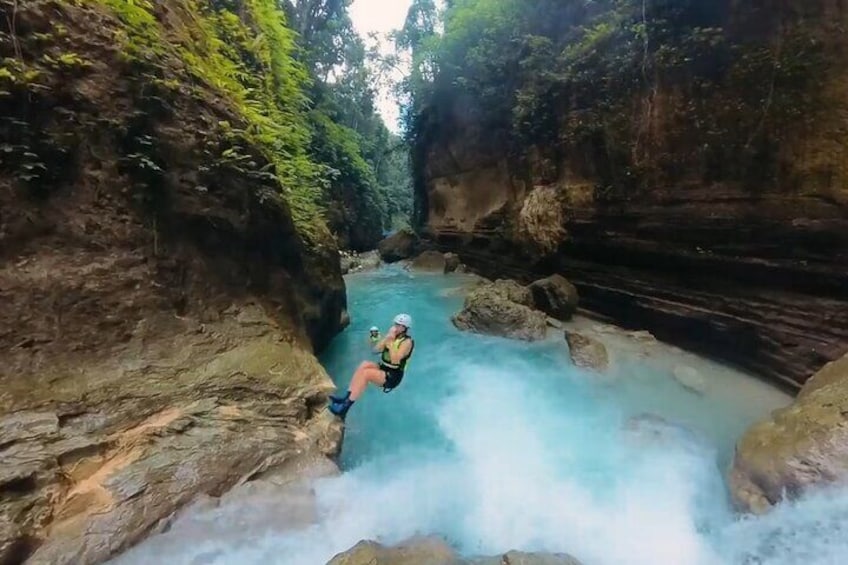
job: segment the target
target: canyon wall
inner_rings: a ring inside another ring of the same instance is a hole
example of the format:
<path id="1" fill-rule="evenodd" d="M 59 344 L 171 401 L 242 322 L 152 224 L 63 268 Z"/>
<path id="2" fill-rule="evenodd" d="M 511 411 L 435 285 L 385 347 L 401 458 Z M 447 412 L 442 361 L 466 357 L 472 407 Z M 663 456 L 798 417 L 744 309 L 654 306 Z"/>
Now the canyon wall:
<path id="1" fill-rule="evenodd" d="M 511 129 L 459 86 L 435 84 L 437 93 L 419 115 L 414 152 L 420 228 L 440 249 L 460 253 L 462 260 L 488 276 L 511 276 L 525 281 L 555 272 L 572 279 L 580 291 L 582 308 L 627 327 L 648 329 L 660 338 L 740 366 L 795 389 L 824 364 L 848 350 L 848 124 L 848 35 L 848 3 L 842 1 L 718 3 L 703 53 L 692 50 L 672 63 L 659 64 L 662 45 L 645 68 L 635 70 L 636 90 L 615 90 L 616 70 L 587 85 L 576 81 L 535 86 L 546 107 L 529 119 L 530 132 Z M 536 78 L 504 78 L 506 88 L 526 88 Z M 602 67 L 605 45 L 593 52 Z M 688 38 L 707 34 L 695 27 Z"/>
<path id="2" fill-rule="evenodd" d="M 321 411 L 333 384 L 314 356 L 344 326 L 346 299 L 334 240 L 320 220 L 304 220 L 303 204 L 281 190 L 277 174 L 261 144 L 233 130 L 250 127 L 235 103 L 218 85 L 186 70 L 198 61 L 185 48 L 204 23 L 191 2 L 61 2 L 33 0 L 2 11 L 15 25 L 15 36 L 3 38 L 0 77 L 0 155 L 0 423 L 0 563 L 97 563 L 166 525 L 171 516 L 202 493 L 214 496 L 306 453 L 335 458 L 341 442 L 341 425 Z M 138 44 L 146 32 L 162 50 Z M 242 18 L 258 17 L 245 8 Z M 129 15 L 111 8 L 137 10 Z"/>

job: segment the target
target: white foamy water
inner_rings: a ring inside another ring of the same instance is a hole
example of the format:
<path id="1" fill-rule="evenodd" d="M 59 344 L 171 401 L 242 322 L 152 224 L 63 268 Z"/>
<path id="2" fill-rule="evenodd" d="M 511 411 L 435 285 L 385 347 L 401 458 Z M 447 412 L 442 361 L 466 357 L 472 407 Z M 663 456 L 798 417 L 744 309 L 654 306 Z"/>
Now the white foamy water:
<path id="1" fill-rule="evenodd" d="M 612 379 L 601 379 L 573 367 L 559 331 L 546 342 L 530 344 L 460 333 L 448 321 L 462 298 L 444 298 L 446 286 L 458 284 L 459 277 L 414 276 L 395 268 L 348 279 L 353 323 L 324 356 L 325 365 L 340 385 L 346 386 L 350 372 L 368 354 L 364 339 L 369 325 L 385 327 L 393 314 L 406 310 L 415 317 L 416 352 L 404 384 L 389 396 L 372 389 L 350 410 L 342 462 L 344 474 L 315 482 L 316 518 L 311 525 L 292 530 L 283 525 L 287 506 L 272 496 L 235 498 L 219 508 L 196 513 L 114 561 L 118 563 L 225 564 L 274 563 L 300 565 L 321 564 L 365 538 L 393 544 L 416 534 L 440 534 L 464 554 L 492 554 L 512 549 L 568 552 L 588 564 L 848 564 L 848 493 L 836 492 L 787 505 L 762 518 L 740 519 L 731 512 L 724 477 L 735 439 L 749 424 L 790 400 L 784 394 L 723 367 L 660 348 L 645 357 L 641 348 L 613 353 Z M 686 390 L 669 373 L 680 364 L 695 366 L 708 385 L 703 395 Z"/>

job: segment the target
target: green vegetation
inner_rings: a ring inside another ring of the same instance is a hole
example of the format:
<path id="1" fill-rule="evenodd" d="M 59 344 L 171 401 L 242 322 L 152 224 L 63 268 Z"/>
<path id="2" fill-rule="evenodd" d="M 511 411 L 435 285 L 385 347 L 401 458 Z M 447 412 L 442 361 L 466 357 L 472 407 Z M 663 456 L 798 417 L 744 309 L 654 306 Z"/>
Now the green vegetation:
<path id="1" fill-rule="evenodd" d="M 314 241 L 323 238 L 329 228 L 342 246 L 362 249 L 375 245 L 386 228 L 405 222 L 411 208 L 411 185 L 405 160 L 395 158 L 402 141 L 391 135 L 375 112 L 367 53 L 347 17 L 347 1 L 335 0 L 38 0 L 40 4 L 87 11 L 92 19 L 105 15 L 103 31 L 111 35 L 121 67 L 121 79 L 131 83 L 135 108 L 125 116 L 114 116 L 106 123 L 121 145 L 120 165 L 137 186 L 138 198 L 151 213 L 166 203 L 167 154 L 163 156 L 156 130 L 164 117 L 185 110 L 188 99 L 224 112 L 197 134 L 204 137 L 198 168 L 201 188 L 228 172 L 252 180 L 256 191 L 270 189 L 287 202 L 299 232 Z M 52 28 L 11 36 L 0 69 L 0 93 L 7 113 L 3 126 L 13 142 L 0 145 L 1 165 L 32 193 L 45 196 L 51 192 L 47 164 L 56 152 L 73 153 L 67 134 L 84 130 L 85 124 L 71 124 L 77 114 L 74 99 L 79 93 L 68 80 L 99 71 L 87 57 L 95 57 L 77 29 L 70 35 L 65 22 L 56 22 Z M 64 122 L 50 117 L 63 112 Z"/>
<path id="2" fill-rule="evenodd" d="M 821 39 L 823 31 L 815 19 L 781 22 L 781 15 L 749 7 L 690 0 L 565 0 L 452 0 L 440 14 L 430 0 L 415 0 L 398 43 L 412 55 L 413 70 L 405 85 L 405 130 L 417 153 L 432 145 L 441 132 L 448 131 L 456 103 L 473 114 L 474 122 L 492 138 L 507 139 L 505 151 L 520 152 L 535 144 L 561 162 L 566 158 L 574 173 L 595 180 L 597 197 L 632 195 L 647 189 L 695 179 L 708 182 L 738 182 L 753 187 L 790 181 L 781 148 L 820 119 L 818 94 L 828 75 L 826 45 Z M 419 176 L 423 162 L 415 163 Z"/>

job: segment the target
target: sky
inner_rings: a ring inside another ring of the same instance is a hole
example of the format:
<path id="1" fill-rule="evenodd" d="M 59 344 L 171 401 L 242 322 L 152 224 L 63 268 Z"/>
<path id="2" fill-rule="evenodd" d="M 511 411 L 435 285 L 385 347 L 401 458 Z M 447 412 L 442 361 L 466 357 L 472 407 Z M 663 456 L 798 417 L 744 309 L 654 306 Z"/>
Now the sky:
<path id="1" fill-rule="evenodd" d="M 348 10 L 356 30 L 362 38 L 368 42 L 368 33 L 375 32 L 385 34 L 392 30 L 402 28 L 411 0 L 355 0 Z M 388 92 L 381 91 L 377 101 L 378 110 L 390 130 L 397 133 L 399 129 L 397 123 L 399 112 L 397 105 Z M 391 50 L 391 46 L 384 43 L 382 51 Z"/>

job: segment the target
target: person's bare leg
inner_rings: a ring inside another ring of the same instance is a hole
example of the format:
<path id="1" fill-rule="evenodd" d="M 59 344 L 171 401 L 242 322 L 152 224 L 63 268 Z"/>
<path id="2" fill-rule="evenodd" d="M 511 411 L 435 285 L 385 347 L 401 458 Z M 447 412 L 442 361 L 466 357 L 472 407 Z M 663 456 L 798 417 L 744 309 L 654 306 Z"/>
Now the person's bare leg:
<path id="1" fill-rule="evenodd" d="M 350 400 L 355 401 L 360 397 L 365 390 L 369 382 L 379 386 L 383 386 L 385 382 L 385 372 L 378 368 L 369 367 L 357 372 L 352 379 L 350 387 Z"/>
<path id="2" fill-rule="evenodd" d="M 349 389 L 349 396 L 342 401 L 333 403 L 330 407 L 330 411 L 344 419 L 349 409 L 361 395 L 365 390 L 369 382 L 379 386 L 384 385 L 386 379 L 385 374 L 380 368 L 362 367 L 353 376 Z"/>
<path id="3" fill-rule="evenodd" d="M 331 395 L 330 398 L 332 402 L 342 402 L 351 396 L 351 393 L 353 388 L 353 384 L 359 377 L 357 376 L 364 371 L 370 369 L 374 369 L 379 370 L 379 367 L 375 362 L 365 361 L 359 365 L 351 379 L 347 392 L 344 396 Z"/>

